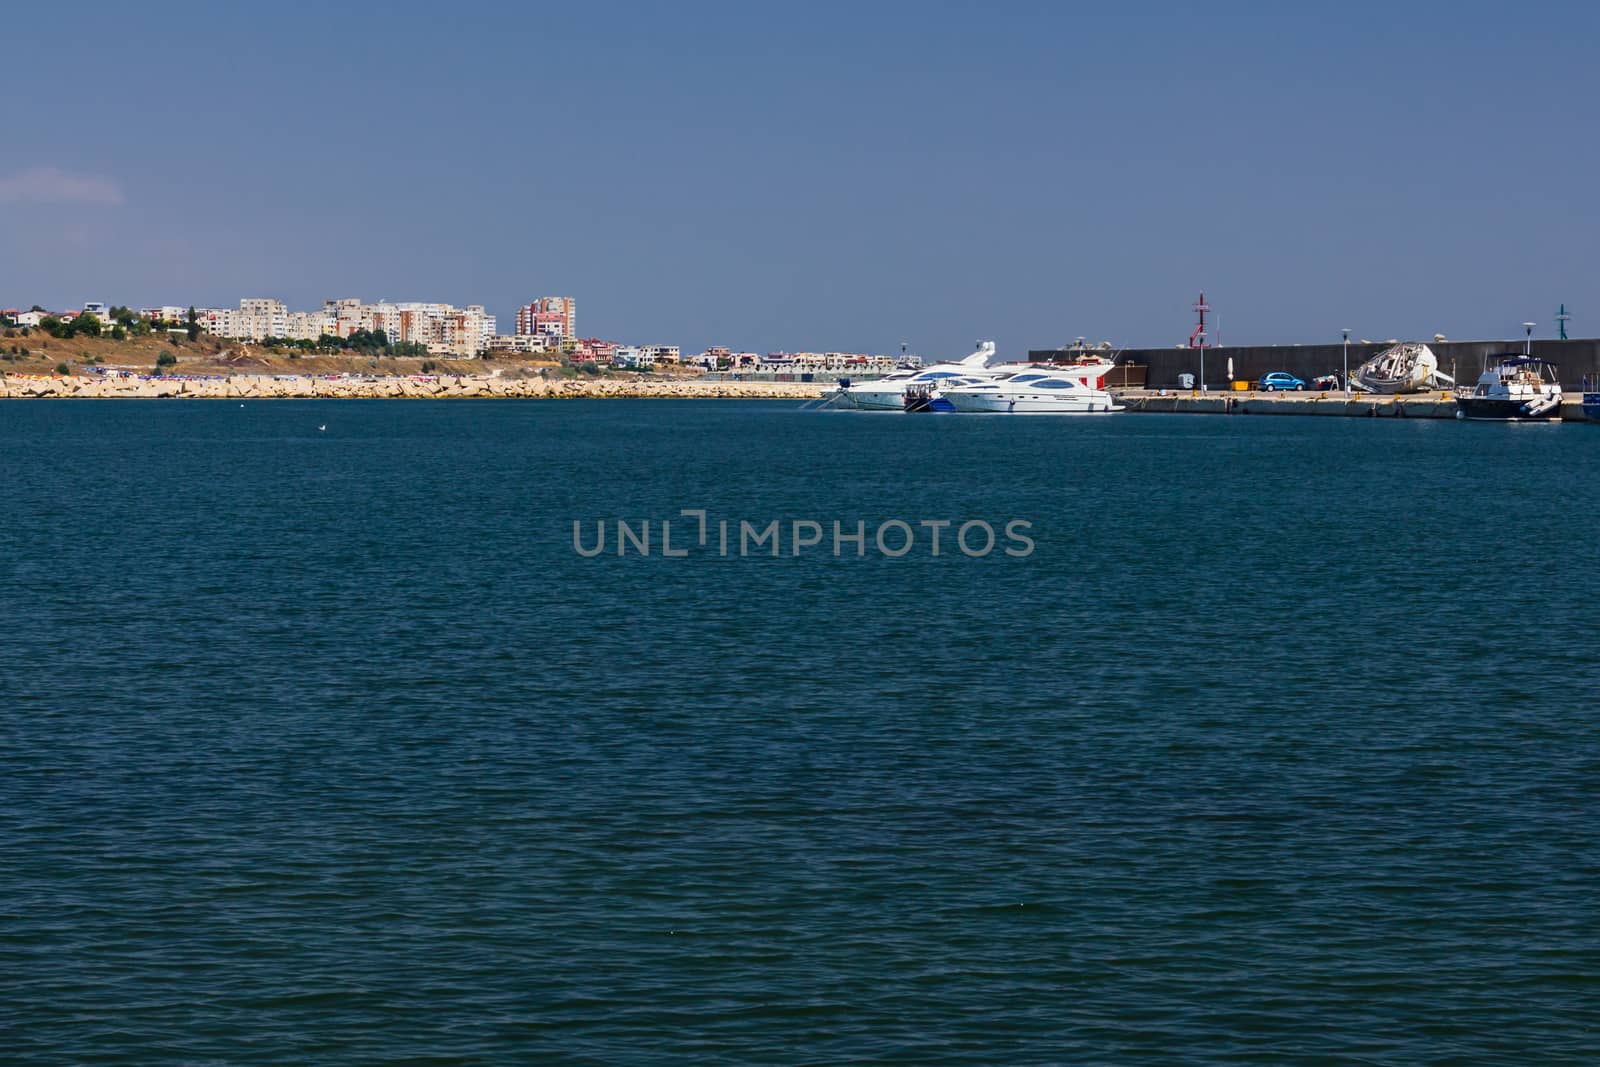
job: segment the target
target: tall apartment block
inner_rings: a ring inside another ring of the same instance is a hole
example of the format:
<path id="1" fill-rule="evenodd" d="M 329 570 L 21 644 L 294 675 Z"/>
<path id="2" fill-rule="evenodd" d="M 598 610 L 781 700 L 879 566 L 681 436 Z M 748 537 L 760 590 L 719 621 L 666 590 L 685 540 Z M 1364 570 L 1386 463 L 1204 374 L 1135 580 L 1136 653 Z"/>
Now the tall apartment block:
<path id="1" fill-rule="evenodd" d="M 552 332 L 551 327 L 559 324 L 563 340 L 577 337 L 575 322 L 575 299 L 571 297 L 541 297 L 517 309 L 516 335 L 531 335 Z"/>

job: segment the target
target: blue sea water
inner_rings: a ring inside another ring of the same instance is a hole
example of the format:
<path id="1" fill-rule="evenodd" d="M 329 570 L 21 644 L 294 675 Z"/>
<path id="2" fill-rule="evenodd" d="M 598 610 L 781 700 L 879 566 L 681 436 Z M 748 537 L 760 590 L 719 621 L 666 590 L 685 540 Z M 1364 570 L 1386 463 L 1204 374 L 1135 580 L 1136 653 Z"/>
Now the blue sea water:
<path id="1" fill-rule="evenodd" d="M 1417 421 L 1147 416 L 1076 420 L 811 414 L 766 402 L 36 402 L 0 406 L 0 1056 L 6 1063 L 433 1064 L 1593 1063 L 1600 1059 L 1600 712 L 1600 429 Z M 752 553 L 660 555 L 659 524 L 687 508 L 721 519 L 867 523 L 867 552 Z M 890 521 L 1028 521 L 1031 555 L 880 554 L 869 532 Z M 654 522 L 652 555 L 575 552 L 572 522 Z"/>

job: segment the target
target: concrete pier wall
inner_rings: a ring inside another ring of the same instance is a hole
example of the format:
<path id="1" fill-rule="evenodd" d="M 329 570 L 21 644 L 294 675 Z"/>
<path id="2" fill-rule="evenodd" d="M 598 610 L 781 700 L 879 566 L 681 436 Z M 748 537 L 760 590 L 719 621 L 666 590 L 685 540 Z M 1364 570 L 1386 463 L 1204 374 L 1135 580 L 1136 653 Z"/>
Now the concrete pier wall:
<path id="1" fill-rule="evenodd" d="M 1358 394 L 1348 399 L 1340 392 L 1272 393 L 1244 393 L 1218 389 L 1201 396 L 1197 391 L 1180 391 L 1166 395 L 1146 390 L 1131 390 L 1118 394 L 1128 413 L 1331 416 L 1397 418 L 1455 419 L 1457 406 L 1451 394 L 1436 392 L 1403 396 L 1374 396 Z M 1566 393 L 1561 406 L 1560 417 L 1566 421 L 1585 421 L 1579 393 Z"/>
<path id="2" fill-rule="evenodd" d="M 1326 374 L 1343 374 L 1343 345 L 1337 344 L 1221 347 L 1204 351 L 1204 381 L 1211 389 L 1228 387 L 1228 360 L 1233 359 L 1234 378 L 1255 380 L 1272 371 L 1287 371 L 1307 381 Z M 1562 385 L 1569 391 L 1580 390 L 1584 375 L 1600 381 L 1600 339 L 1534 340 L 1532 353 L 1557 365 Z M 1442 372 L 1453 374 L 1461 385 L 1474 383 L 1482 370 L 1485 357 L 1504 352 L 1522 352 L 1522 339 L 1506 341 L 1426 342 L 1438 358 Z M 1201 352 L 1185 348 L 1153 349 L 1127 349 L 1118 354 L 1118 362 L 1135 362 L 1148 367 L 1146 385 L 1152 388 L 1176 388 L 1179 374 L 1190 373 L 1200 380 Z M 1353 344 L 1349 345 L 1349 365 L 1352 370 L 1387 347 L 1388 343 Z M 1031 350 L 1030 360 L 1056 359 L 1057 350 Z"/>

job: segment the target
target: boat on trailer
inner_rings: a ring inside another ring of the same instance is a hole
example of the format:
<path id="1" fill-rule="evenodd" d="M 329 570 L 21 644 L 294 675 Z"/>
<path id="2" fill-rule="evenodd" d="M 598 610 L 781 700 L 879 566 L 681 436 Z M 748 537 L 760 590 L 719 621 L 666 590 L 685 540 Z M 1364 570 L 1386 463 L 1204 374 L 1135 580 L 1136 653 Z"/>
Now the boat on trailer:
<path id="1" fill-rule="evenodd" d="M 1385 349 L 1356 369 L 1351 376 L 1351 386 L 1357 390 L 1385 395 L 1419 392 L 1431 389 L 1447 388 L 1456 384 L 1452 376 L 1439 371 L 1437 357 L 1425 343 L 1400 343 Z"/>

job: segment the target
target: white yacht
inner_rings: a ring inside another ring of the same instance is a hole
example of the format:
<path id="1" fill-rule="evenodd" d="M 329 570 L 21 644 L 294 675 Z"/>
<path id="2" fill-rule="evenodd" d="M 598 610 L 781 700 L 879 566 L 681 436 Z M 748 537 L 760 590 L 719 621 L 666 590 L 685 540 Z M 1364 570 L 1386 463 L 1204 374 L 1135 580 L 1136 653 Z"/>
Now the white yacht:
<path id="1" fill-rule="evenodd" d="M 1457 390 L 1457 419 L 1487 421 L 1542 421 L 1559 419 L 1563 395 L 1555 366 L 1543 359 L 1526 354 L 1519 355 L 1509 353 L 1494 357 L 1494 366 L 1486 368 L 1474 388 Z"/>
<path id="2" fill-rule="evenodd" d="M 938 389 L 959 380 L 961 384 L 975 383 L 993 376 L 987 365 L 996 352 L 995 342 L 982 340 L 972 354 L 957 362 L 944 362 L 920 369 L 898 370 L 882 378 L 853 383 L 836 391 L 828 398 L 842 406 L 868 410 L 885 410 L 904 411 L 907 387 L 927 387 Z"/>
<path id="3" fill-rule="evenodd" d="M 1084 364 L 1066 367 L 1043 367 L 1009 371 L 991 380 L 941 389 L 942 396 L 956 412 L 1031 414 L 1105 414 L 1124 410 L 1111 394 L 1098 386 L 1111 364 L 1092 365 Z"/>

